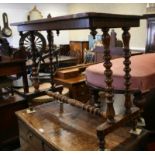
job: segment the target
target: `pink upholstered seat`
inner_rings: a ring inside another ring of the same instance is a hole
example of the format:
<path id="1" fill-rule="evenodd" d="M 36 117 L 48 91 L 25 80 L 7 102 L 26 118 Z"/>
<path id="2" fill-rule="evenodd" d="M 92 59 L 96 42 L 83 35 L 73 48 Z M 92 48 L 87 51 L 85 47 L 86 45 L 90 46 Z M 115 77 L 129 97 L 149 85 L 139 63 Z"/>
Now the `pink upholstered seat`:
<path id="1" fill-rule="evenodd" d="M 149 54 L 146 54 L 134 56 L 131 57 L 131 71 L 130 73 L 132 77 L 131 80 L 132 84 L 131 85 L 131 89 L 134 90 L 140 90 L 141 92 L 145 92 L 151 90 L 149 89 L 155 88 L 155 54 L 153 53 Z M 105 82 L 104 72 L 105 68 L 103 67 L 103 63 L 99 63 L 88 67 L 86 70 L 86 78 L 88 82 L 89 83 L 94 86 L 102 88 L 106 87 L 105 86 Z M 113 73 L 113 85 L 114 89 L 119 90 L 124 90 L 124 74 L 125 74 L 123 70 L 124 69 L 124 65 L 123 64 L 124 58 L 120 58 L 112 60 L 111 61 L 113 65 L 111 69 L 112 69 Z"/>

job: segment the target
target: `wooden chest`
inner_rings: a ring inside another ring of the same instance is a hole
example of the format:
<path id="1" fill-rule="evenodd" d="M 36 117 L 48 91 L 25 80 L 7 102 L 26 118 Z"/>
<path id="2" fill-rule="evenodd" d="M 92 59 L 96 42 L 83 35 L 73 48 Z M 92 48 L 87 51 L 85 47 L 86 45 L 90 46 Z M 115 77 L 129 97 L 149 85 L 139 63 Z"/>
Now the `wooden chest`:
<path id="1" fill-rule="evenodd" d="M 67 104 L 63 104 L 63 113 L 60 109 L 60 104 L 57 100 L 52 102 L 35 107 L 36 112 L 28 114 L 25 109 L 17 112 L 16 113 L 18 120 L 19 124 L 20 136 L 21 150 L 54 150 L 77 151 L 83 151 L 81 150 L 93 151 L 98 150 L 98 142 L 96 134 L 96 127 L 104 121 L 104 119 L 98 116 L 94 116 L 91 114 L 78 108 L 71 106 Z M 138 145 L 141 138 L 145 136 L 145 133 L 142 133 L 140 137 L 137 137 L 129 134 L 130 127 L 121 127 L 114 131 L 114 132 L 107 135 L 105 140 L 106 142 L 106 148 L 112 150 L 136 150 Z"/>
<path id="2" fill-rule="evenodd" d="M 72 68 L 70 69 L 66 69 L 59 71 L 57 71 L 56 76 L 57 77 L 62 79 L 66 79 L 78 76 L 80 73 L 79 74 L 79 69 L 77 68 Z"/>
<path id="3" fill-rule="evenodd" d="M 54 79 L 57 84 L 60 84 L 68 88 L 69 88 L 69 97 L 80 101 L 82 102 L 86 102 L 88 101 L 90 96 L 89 95 L 89 90 L 85 82 L 86 81 L 85 76 L 86 75 L 82 74 L 88 66 L 93 65 L 90 63 L 86 64 L 83 64 L 70 67 L 63 68 L 58 70 Z"/>

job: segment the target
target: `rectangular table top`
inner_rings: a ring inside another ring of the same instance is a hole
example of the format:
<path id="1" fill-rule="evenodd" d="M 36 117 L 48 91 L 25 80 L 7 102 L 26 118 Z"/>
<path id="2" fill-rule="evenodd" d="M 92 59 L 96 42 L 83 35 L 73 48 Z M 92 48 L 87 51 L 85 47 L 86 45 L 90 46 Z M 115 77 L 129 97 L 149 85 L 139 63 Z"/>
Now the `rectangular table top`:
<path id="1" fill-rule="evenodd" d="M 62 16 L 55 17 L 38 20 L 21 22 L 11 24 L 12 26 L 16 26 L 18 27 L 18 31 L 32 31 L 37 30 L 41 31 L 46 30 L 65 30 L 84 29 L 93 29 L 106 27 L 110 28 L 129 27 L 138 27 L 141 16 L 133 15 L 124 15 L 116 14 L 102 13 L 90 12 L 86 12 L 84 13 L 80 13 Z"/>

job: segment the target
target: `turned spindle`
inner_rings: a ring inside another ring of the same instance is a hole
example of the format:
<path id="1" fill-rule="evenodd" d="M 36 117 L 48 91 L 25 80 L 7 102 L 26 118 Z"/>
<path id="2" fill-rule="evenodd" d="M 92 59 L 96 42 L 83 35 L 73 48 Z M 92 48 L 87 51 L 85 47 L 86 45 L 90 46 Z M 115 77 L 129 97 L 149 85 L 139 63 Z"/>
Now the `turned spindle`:
<path id="1" fill-rule="evenodd" d="M 54 90 L 54 72 L 56 71 L 54 71 L 53 56 L 53 45 L 54 39 L 53 32 L 51 30 L 47 30 L 47 37 L 49 49 L 48 48 L 49 52 L 50 66 L 51 78 L 51 82 L 50 80 L 52 90 Z"/>
<path id="2" fill-rule="evenodd" d="M 104 151 L 105 147 L 105 135 L 103 130 L 99 130 L 98 128 L 97 132 L 97 136 L 99 141 L 99 151 Z"/>
<path id="3" fill-rule="evenodd" d="M 54 93 L 52 92 L 46 92 L 48 96 L 50 96 L 57 100 L 58 100 L 64 103 L 69 104 L 76 107 L 80 108 L 92 114 L 101 116 L 105 118 L 105 113 L 101 110 L 100 109 L 90 105 L 85 104 L 77 100 L 69 98 L 63 95 Z"/>
<path id="4" fill-rule="evenodd" d="M 94 40 L 97 33 L 96 29 L 91 29 L 91 32 L 90 33 L 93 37 Z"/>
<path id="5" fill-rule="evenodd" d="M 35 89 L 35 92 L 39 91 L 39 82 L 37 69 L 37 65 L 36 58 L 37 60 L 36 49 L 37 51 L 35 44 L 35 40 L 34 31 L 30 31 L 30 36 L 31 46 L 32 60 L 32 78 L 33 76 L 32 81 L 33 85 Z"/>
<path id="6" fill-rule="evenodd" d="M 125 76 L 124 74 L 125 84 L 124 82 L 125 88 L 125 101 L 124 105 L 125 103 L 126 112 L 127 114 L 131 112 L 131 107 L 132 103 L 131 98 L 130 87 L 131 83 L 130 79 L 131 81 L 131 77 L 130 73 L 131 69 L 130 67 L 131 61 L 130 62 L 131 53 L 129 49 L 130 33 L 128 32 L 129 30 L 129 28 L 121 28 L 123 29 L 122 40 L 123 38 L 124 50 L 124 68 Z"/>
<path id="7" fill-rule="evenodd" d="M 24 46 L 24 42 L 19 42 L 19 47 L 21 50 L 25 48 Z M 19 33 L 21 39 L 23 36 L 23 32 L 21 31 Z"/>
<path id="8" fill-rule="evenodd" d="M 110 35 L 108 34 L 109 28 L 103 28 L 102 31 L 103 31 L 102 40 L 104 47 L 104 64 L 103 64 L 105 68 L 104 74 L 105 76 L 105 80 L 106 86 L 105 88 L 107 109 L 106 112 L 107 122 L 110 123 L 114 123 L 115 121 L 114 119 L 115 113 L 113 105 L 113 92 L 112 81 L 113 83 L 112 74 L 112 69 L 111 71 L 112 64 L 110 60 L 111 60 L 110 49 L 109 51 L 110 39 Z"/>

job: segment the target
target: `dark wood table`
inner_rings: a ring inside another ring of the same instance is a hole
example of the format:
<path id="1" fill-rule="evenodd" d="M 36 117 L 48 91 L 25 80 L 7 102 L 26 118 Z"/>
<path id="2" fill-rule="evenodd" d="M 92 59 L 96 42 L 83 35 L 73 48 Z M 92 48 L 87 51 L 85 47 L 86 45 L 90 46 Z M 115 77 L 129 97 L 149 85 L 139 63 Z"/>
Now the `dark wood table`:
<path id="1" fill-rule="evenodd" d="M 30 31 L 31 37 L 31 47 L 33 55 L 33 72 L 32 76 L 36 77 L 34 86 L 37 93 L 39 86 L 38 88 L 39 82 L 37 81 L 36 49 L 35 44 L 35 40 L 34 35 L 35 31 L 47 31 L 47 36 L 49 51 L 50 58 L 51 78 L 51 85 L 53 92 L 55 89 L 54 77 L 53 54 L 54 36 L 52 31 L 56 31 L 57 34 L 59 34 L 61 30 L 71 30 L 90 29 L 91 35 L 95 38 L 97 33 L 96 29 L 101 29 L 103 33 L 102 37 L 102 41 L 104 46 L 104 60 L 103 64 L 105 68 L 104 77 L 106 85 L 105 89 L 106 95 L 106 102 L 107 106 L 106 113 L 106 122 L 105 122 L 97 128 L 97 134 L 99 142 L 99 147 L 102 151 L 104 148 L 104 138 L 108 133 L 112 132 L 124 123 L 131 120 L 135 121 L 139 115 L 139 108 L 132 108 L 131 105 L 132 105 L 130 87 L 131 82 L 130 67 L 130 56 L 131 56 L 129 48 L 129 44 L 131 35 L 130 36 L 129 29 L 132 27 L 140 27 L 140 22 L 141 16 L 129 15 L 110 14 L 104 13 L 87 12 L 85 13 L 81 13 L 70 15 L 56 17 L 43 19 L 34 21 L 22 22 L 11 24 L 13 26 L 17 26 L 18 30 L 22 36 L 24 31 Z M 125 52 L 124 59 L 125 57 L 124 64 L 124 68 L 125 76 L 124 74 L 125 86 L 125 112 L 120 115 L 121 116 L 115 117 L 115 111 L 113 105 L 113 89 L 112 85 L 113 79 L 112 81 L 111 59 L 109 47 L 110 43 L 110 39 L 109 30 L 111 28 L 120 28 L 123 30 L 122 37 L 124 48 L 124 54 Z M 96 110 L 93 108 L 89 108 L 88 106 L 89 111 L 93 113 Z M 21 48 L 24 45 L 20 44 Z M 135 128 L 135 122 L 134 124 L 133 128 Z"/>
<path id="2" fill-rule="evenodd" d="M 16 74 L 21 74 L 23 78 L 24 92 L 24 93 L 28 93 L 28 85 L 27 76 L 26 67 L 25 60 L 15 60 L 11 59 L 3 60 L 3 58 L 0 62 L 0 76 L 8 76 Z"/>

